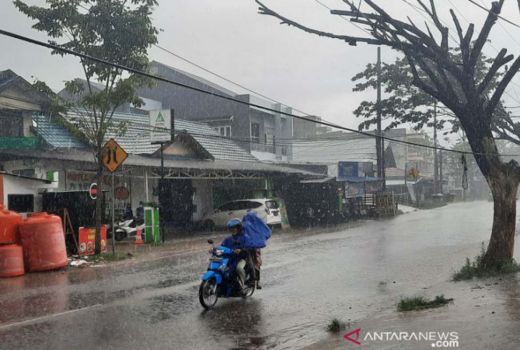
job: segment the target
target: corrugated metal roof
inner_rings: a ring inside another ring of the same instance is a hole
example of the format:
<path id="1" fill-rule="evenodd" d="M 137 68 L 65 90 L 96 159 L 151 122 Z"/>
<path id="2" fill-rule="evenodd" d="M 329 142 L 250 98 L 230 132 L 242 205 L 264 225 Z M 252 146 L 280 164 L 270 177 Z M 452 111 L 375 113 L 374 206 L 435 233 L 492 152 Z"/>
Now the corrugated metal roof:
<path id="1" fill-rule="evenodd" d="M 44 116 L 40 116 L 36 115 L 32 117 L 35 124 L 35 130 L 38 135 L 43 138 L 43 140 L 53 148 L 85 148 L 85 145 L 72 136 L 70 132 L 65 128 L 52 122 L 50 117 Z"/>
<path id="2" fill-rule="evenodd" d="M 367 162 L 375 162 L 376 158 L 375 139 L 370 137 L 357 137 L 359 138 L 341 139 L 315 139 L 307 141 L 303 140 L 294 141 L 292 150 L 293 154 L 292 162 L 299 163 L 303 163 L 307 162 L 311 163 L 336 164 L 340 161 Z"/>
<path id="3" fill-rule="evenodd" d="M 265 173 L 292 174 L 297 174 L 311 176 L 322 176 L 322 175 L 298 169 L 269 164 L 258 162 L 251 162 L 220 160 L 171 160 L 165 159 L 164 166 L 171 169 L 220 170 L 231 171 L 253 171 Z M 54 152 L 48 152 L 40 150 L 33 151 L 13 150 L 7 150 L 2 152 L 2 154 L 9 155 L 13 155 L 26 158 L 49 159 L 89 163 L 93 164 L 94 158 L 91 152 L 76 149 L 67 151 L 61 150 L 57 150 Z M 125 162 L 125 166 L 150 167 L 159 168 L 161 164 L 161 159 L 154 157 L 131 154 Z"/>
<path id="4" fill-rule="evenodd" d="M 186 131 L 197 142 L 217 160 L 249 161 L 254 162 L 259 161 L 233 141 L 233 140 L 223 137 L 208 124 L 180 119 L 175 119 L 174 123 L 175 133 Z M 113 138 L 130 154 L 151 154 L 155 152 L 159 149 L 159 145 L 152 145 L 150 133 L 151 129 L 150 123 L 148 115 L 120 113 L 116 113 L 113 117 L 114 123 L 128 123 L 126 132 L 120 135 L 114 132 L 107 132 L 106 139 Z M 69 113 L 68 117 L 71 121 L 75 118 L 82 116 L 78 113 Z"/>
<path id="5" fill-rule="evenodd" d="M 189 134 L 216 159 L 221 160 L 253 161 L 254 162 L 259 161 L 231 139 L 226 138 L 222 136 L 210 126 L 204 123 L 178 119 L 179 120 L 175 120 L 175 131 L 180 132 L 185 131 Z"/>

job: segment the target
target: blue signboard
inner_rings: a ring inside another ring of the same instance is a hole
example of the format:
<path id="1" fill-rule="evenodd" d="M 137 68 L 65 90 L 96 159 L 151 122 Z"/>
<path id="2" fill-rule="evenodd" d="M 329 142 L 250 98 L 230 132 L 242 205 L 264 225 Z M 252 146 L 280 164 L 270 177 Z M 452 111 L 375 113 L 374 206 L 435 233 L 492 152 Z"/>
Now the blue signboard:
<path id="1" fill-rule="evenodd" d="M 359 163 L 357 162 L 353 162 L 341 161 L 339 162 L 338 163 L 338 173 L 337 180 L 340 181 L 346 181 L 346 180 L 355 178 L 364 177 L 364 175 L 360 177 L 359 170 Z"/>

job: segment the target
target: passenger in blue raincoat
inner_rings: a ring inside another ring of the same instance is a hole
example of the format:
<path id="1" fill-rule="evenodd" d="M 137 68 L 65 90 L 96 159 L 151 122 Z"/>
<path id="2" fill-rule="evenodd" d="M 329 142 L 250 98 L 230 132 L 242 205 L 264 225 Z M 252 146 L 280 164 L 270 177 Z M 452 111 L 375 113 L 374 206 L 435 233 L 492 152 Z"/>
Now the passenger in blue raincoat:
<path id="1" fill-rule="evenodd" d="M 271 229 L 257 216 L 255 212 L 250 212 L 244 216 L 242 220 L 243 229 L 245 232 L 246 242 L 246 246 L 250 249 L 255 271 L 256 285 L 257 289 L 262 289 L 260 282 L 260 271 L 262 263 L 261 254 L 261 248 L 265 247 L 272 233 Z"/>

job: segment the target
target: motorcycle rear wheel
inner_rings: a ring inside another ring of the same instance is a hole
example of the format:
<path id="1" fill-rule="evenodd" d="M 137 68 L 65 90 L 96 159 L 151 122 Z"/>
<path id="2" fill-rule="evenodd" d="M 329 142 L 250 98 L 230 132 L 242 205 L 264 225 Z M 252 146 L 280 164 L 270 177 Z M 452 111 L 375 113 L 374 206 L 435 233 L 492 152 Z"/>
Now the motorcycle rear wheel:
<path id="1" fill-rule="evenodd" d="M 213 308 L 218 301 L 217 288 L 216 282 L 214 278 L 210 279 L 202 282 L 199 288 L 199 300 L 202 306 L 207 310 Z"/>
<path id="2" fill-rule="evenodd" d="M 256 287 L 256 282 L 254 281 L 248 281 L 248 283 L 246 283 L 246 285 L 242 293 L 242 298 L 245 298 L 243 299 L 250 297 L 254 294 Z"/>
<path id="3" fill-rule="evenodd" d="M 115 239 L 116 241 L 120 241 L 123 240 L 127 236 L 126 232 L 121 230 L 117 230 L 115 234 Z"/>

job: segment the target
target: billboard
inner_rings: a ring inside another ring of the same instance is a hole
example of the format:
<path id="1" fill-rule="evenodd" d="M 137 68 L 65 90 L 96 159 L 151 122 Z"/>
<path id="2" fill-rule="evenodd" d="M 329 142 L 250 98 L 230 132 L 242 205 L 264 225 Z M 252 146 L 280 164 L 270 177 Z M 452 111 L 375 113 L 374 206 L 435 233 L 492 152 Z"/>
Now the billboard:
<path id="1" fill-rule="evenodd" d="M 359 162 L 343 161 L 339 161 L 338 164 L 338 168 L 337 181 L 344 181 L 355 180 L 359 181 L 367 177 L 374 177 L 373 164 L 370 162 Z"/>
<path id="2" fill-rule="evenodd" d="M 172 138 L 171 134 L 172 132 L 172 111 L 169 109 L 165 110 L 154 110 L 149 112 L 150 120 L 151 131 L 150 132 L 151 142 L 164 141 L 170 141 Z"/>

